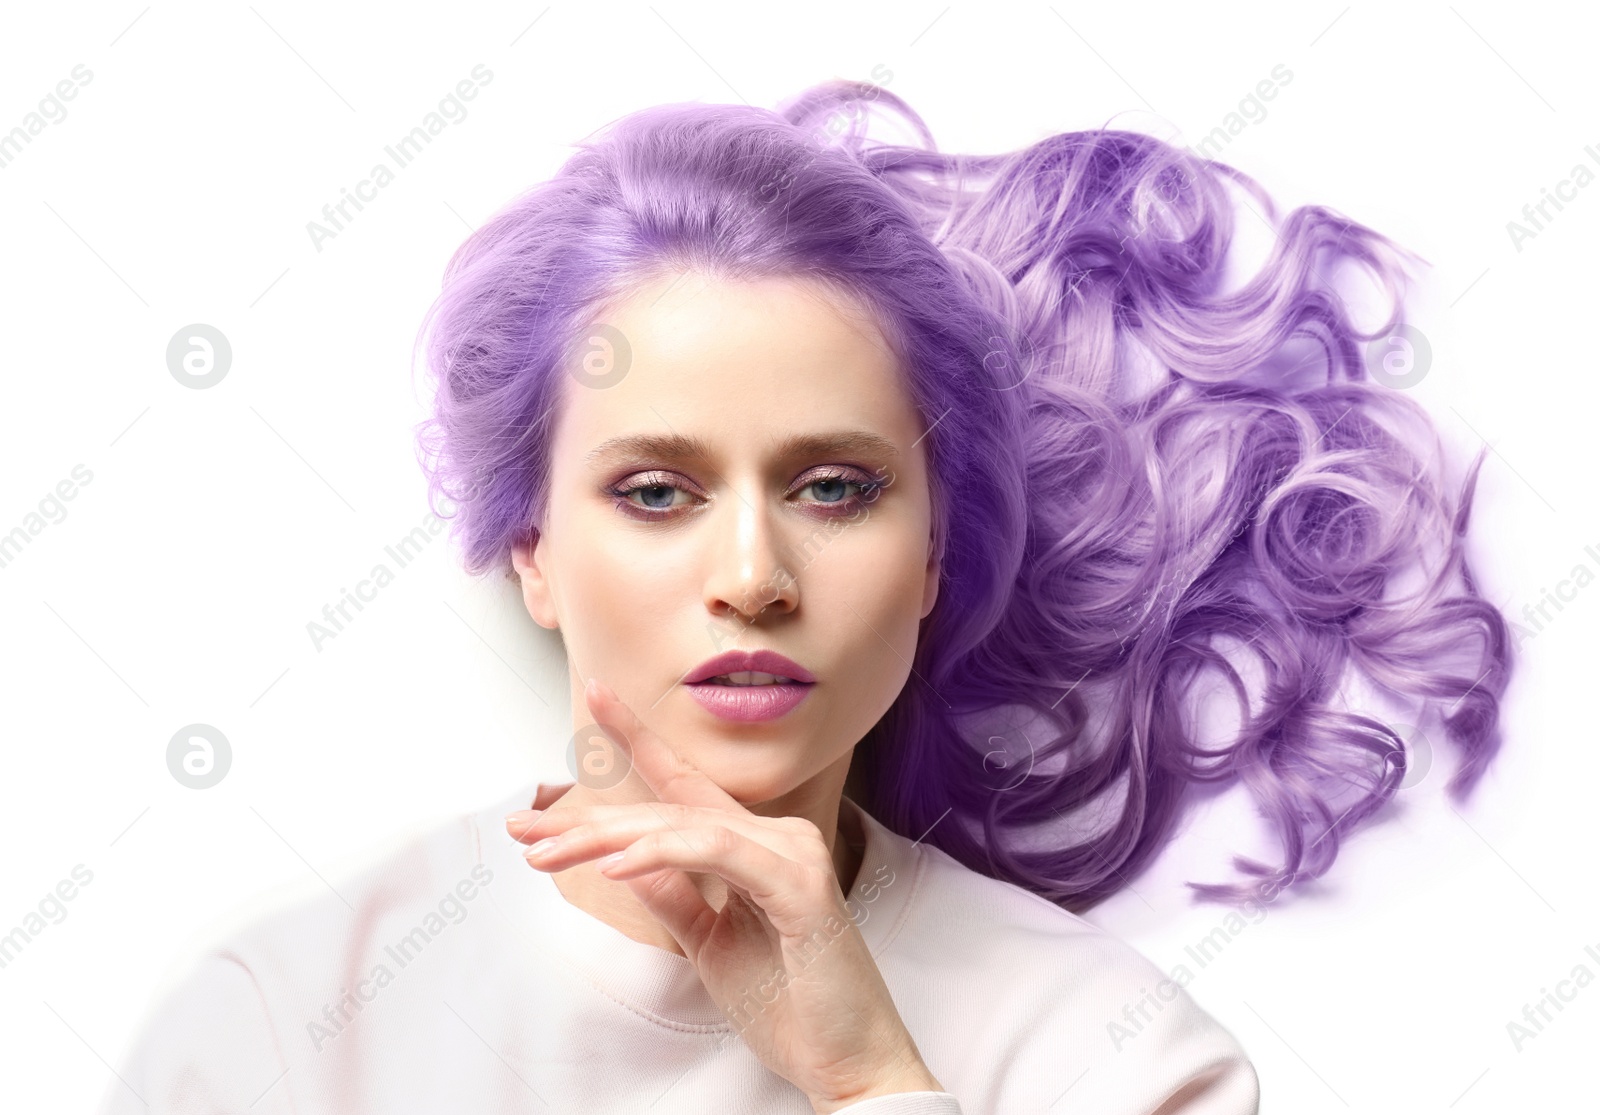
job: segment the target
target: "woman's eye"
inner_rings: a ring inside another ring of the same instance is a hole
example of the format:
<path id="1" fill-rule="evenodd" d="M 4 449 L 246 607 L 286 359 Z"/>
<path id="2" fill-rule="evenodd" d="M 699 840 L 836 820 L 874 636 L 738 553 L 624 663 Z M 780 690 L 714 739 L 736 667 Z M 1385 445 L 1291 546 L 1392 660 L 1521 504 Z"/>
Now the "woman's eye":
<path id="1" fill-rule="evenodd" d="M 633 489 L 640 494 L 640 501 L 646 506 L 655 509 L 663 509 L 672 506 L 674 494 L 679 490 L 670 486 L 664 485 L 651 485 Z"/>
<path id="2" fill-rule="evenodd" d="M 802 492 L 813 491 L 813 502 L 824 504 L 838 504 L 852 502 L 852 498 L 872 500 L 881 485 L 876 482 L 852 479 L 843 475 L 832 475 L 813 478 L 797 491 Z"/>
<path id="3" fill-rule="evenodd" d="M 808 489 L 813 490 L 817 502 L 826 503 L 835 503 L 846 499 L 849 493 L 847 489 L 853 486 L 862 487 L 858 484 L 854 484 L 842 477 L 826 477 L 812 481 L 802 491 Z"/>
<path id="4" fill-rule="evenodd" d="M 682 495 L 686 497 L 690 494 L 675 485 L 663 483 L 647 483 L 614 490 L 615 494 L 625 503 L 636 509 L 645 509 L 651 511 L 669 511 L 678 505 L 677 496 Z"/>

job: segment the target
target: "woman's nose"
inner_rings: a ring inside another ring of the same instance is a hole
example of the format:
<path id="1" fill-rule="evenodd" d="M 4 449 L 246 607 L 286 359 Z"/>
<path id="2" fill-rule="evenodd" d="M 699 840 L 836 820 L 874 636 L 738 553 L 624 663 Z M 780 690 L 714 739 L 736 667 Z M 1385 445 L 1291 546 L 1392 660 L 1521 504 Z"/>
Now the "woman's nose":
<path id="1" fill-rule="evenodd" d="M 794 571 L 786 563 L 782 534 L 775 510 L 754 494 L 732 494 L 724 498 L 724 505 L 713 512 L 708 541 L 705 606 L 717 616 L 737 615 L 746 622 L 754 622 L 758 616 L 788 613 L 798 606 L 798 582 Z"/>

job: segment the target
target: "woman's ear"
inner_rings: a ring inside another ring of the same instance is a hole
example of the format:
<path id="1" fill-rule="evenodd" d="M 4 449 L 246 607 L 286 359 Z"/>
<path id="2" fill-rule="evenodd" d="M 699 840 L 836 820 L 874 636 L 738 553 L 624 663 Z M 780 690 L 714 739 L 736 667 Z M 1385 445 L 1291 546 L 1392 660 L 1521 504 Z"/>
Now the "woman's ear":
<path id="1" fill-rule="evenodd" d="M 931 612 L 937 600 L 941 567 L 938 557 L 935 553 L 935 544 L 930 537 L 921 614 L 921 618 L 926 618 Z"/>
<path id="2" fill-rule="evenodd" d="M 536 623 L 547 629 L 560 629 L 546 567 L 548 558 L 542 534 L 535 528 L 530 528 L 529 533 L 512 547 L 512 564 L 520 581 L 525 606 Z"/>

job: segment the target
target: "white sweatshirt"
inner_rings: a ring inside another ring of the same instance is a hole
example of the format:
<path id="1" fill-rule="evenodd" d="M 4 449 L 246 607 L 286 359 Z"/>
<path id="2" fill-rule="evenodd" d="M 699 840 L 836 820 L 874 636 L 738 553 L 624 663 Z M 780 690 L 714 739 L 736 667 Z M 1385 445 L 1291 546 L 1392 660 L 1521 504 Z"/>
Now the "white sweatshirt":
<path id="1" fill-rule="evenodd" d="M 692 1115 L 809 1115 L 812 1106 L 801 1091 L 758 1061 L 708 994 L 687 958 L 628 937 L 566 901 L 550 875 L 528 866 L 503 817 L 571 784 L 539 784 L 419 840 L 327 894 L 265 917 L 204 958 L 155 1010 L 106 1091 L 101 1114 L 406 1115 L 438 1112 Z M 1253 1115 L 1258 1111 L 1257 1075 L 1236 1040 L 1135 949 L 1025 889 L 975 873 L 934 847 L 894 834 L 845 797 L 840 823 L 865 835 L 865 851 L 848 907 L 926 1064 L 948 1092 L 899 1093 L 849 1105 L 847 1115 Z"/>

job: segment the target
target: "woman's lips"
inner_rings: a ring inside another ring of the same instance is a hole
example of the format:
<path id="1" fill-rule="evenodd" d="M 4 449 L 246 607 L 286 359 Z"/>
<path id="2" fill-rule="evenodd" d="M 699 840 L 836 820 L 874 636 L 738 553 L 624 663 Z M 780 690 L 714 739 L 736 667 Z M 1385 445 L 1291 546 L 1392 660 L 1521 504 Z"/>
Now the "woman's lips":
<path id="1" fill-rule="evenodd" d="M 707 681 L 686 684 L 692 697 L 714 715 L 726 720 L 746 722 L 770 720 L 783 716 L 799 704 L 813 688 L 813 684 L 795 682 L 771 684 L 735 685 Z"/>

